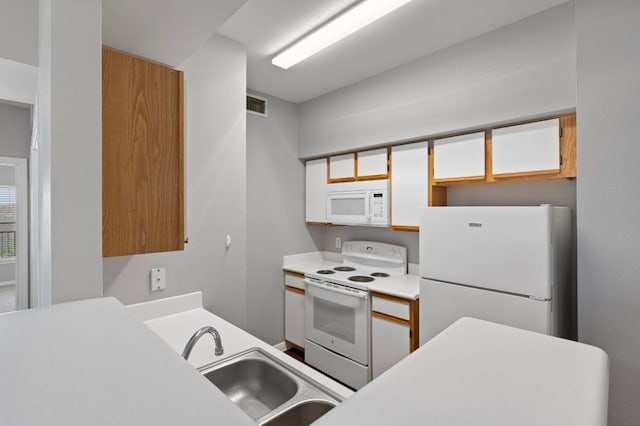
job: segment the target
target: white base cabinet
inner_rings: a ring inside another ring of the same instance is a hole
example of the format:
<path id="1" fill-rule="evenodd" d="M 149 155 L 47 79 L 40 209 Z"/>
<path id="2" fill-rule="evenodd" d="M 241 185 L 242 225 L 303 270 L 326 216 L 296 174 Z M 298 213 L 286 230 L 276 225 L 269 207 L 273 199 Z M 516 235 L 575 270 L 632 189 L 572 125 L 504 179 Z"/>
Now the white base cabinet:
<path id="1" fill-rule="evenodd" d="M 284 301 L 285 309 L 285 341 L 304 349 L 304 329 L 305 307 L 305 293 L 303 280 L 305 275 L 294 272 L 285 271 L 285 285 L 284 289 L 285 297 Z"/>
<path id="2" fill-rule="evenodd" d="M 285 292 L 285 340 L 300 347 L 304 347 L 304 308 L 305 300 L 304 291 L 300 292 L 286 287 Z"/>
<path id="3" fill-rule="evenodd" d="M 372 379 L 376 378 L 408 355 L 418 347 L 419 340 L 418 331 L 418 310 L 419 306 L 417 300 L 409 300 L 393 296 L 372 292 L 371 297 L 372 304 L 371 333 L 371 361 Z"/>
<path id="4" fill-rule="evenodd" d="M 374 314 L 372 317 L 372 377 L 375 378 L 404 358 L 410 353 L 410 328 L 408 324 L 404 324 L 400 322 L 377 316 Z"/>

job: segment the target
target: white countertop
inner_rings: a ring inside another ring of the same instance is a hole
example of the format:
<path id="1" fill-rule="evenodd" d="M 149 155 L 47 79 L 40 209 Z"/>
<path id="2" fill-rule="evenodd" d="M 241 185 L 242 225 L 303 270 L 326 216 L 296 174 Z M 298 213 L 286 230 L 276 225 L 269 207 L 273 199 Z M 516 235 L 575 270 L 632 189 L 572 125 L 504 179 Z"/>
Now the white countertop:
<path id="1" fill-rule="evenodd" d="M 57 305 L 53 307 L 0 315 L 0 423 L 15 426 L 48 425 L 52 426 L 99 425 L 253 425 L 251 419 L 178 355 L 187 339 L 201 325 L 214 325 L 221 333 L 226 357 L 251 347 L 260 347 L 339 394 L 349 396 L 351 391 L 201 308 L 193 309 L 194 295 L 186 295 L 174 299 L 178 302 L 170 306 L 156 302 L 126 309 L 114 298 L 94 299 Z M 609 360 L 604 352 L 594 347 L 483 321 L 465 318 L 459 321 L 325 415 L 314 424 L 332 426 L 354 424 L 378 425 L 519 426 L 606 426 Z M 213 343 L 202 339 L 194 348 L 191 361 L 196 367 L 214 360 Z"/>
<path id="2" fill-rule="evenodd" d="M 419 276 L 408 274 L 401 276 L 393 276 L 385 278 L 379 278 L 368 284 L 369 290 L 412 300 L 418 299 L 420 291 L 419 284 Z M 300 255 L 286 256 L 283 262 L 283 270 L 305 274 L 313 273 L 321 269 L 331 269 L 342 264 L 341 258 L 334 256 L 329 259 L 323 257 L 324 253 L 315 252 Z"/>
<path id="3" fill-rule="evenodd" d="M 470 318 L 463 318 L 372 382 L 368 384 L 347 401 L 320 418 L 314 425 L 340 425 L 359 424 L 366 425 L 511 426 L 607 426 L 608 372 L 608 357 L 602 350 L 583 344 Z"/>
<path id="4" fill-rule="evenodd" d="M 145 425 L 161 426 L 222 424 L 229 425 L 254 425 L 250 418 L 160 339 L 113 297 L 61 304 L 45 309 L 35 309 L 0 315 L 0 423 L 4 425 L 21 426 L 47 425 L 52 426 L 98 425 L 102 426 Z"/>
<path id="5" fill-rule="evenodd" d="M 140 318 L 146 320 L 145 324 L 166 342 L 178 355 L 182 352 L 186 343 L 196 330 L 204 326 L 213 326 L 219 332 L 225 352 L 219 356 L 214 355 L 214 346 L 213 339 L 209 336 L 204 336 L 194 347 L 188 361 L 196 368 L 219 361 L 248 349 L 258 347 L 334 392 L 344 399 L 352 395 L 352 391 L 313 369 L 285 354 L 279 350 L 201 307 L 201 293 L 192 294 L 166 299 L 128 307 Z M 177 309 L 167 308 L 167 304 L 177 304 Z M 177 310 L 186 307 L 191 309 L 184 311 Z M 146 313 L 141 313 L 141 309 L 146 309 Z M 158 313 L 158 317 L 152 313 Z M 184 302 L 190 300 L 189 304 Z"/>

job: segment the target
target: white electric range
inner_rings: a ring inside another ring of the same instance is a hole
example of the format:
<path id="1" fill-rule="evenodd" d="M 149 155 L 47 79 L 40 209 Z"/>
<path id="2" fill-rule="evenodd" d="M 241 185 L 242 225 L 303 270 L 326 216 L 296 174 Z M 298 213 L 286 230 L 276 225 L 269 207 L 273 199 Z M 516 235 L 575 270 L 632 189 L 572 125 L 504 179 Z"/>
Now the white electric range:
<path id="1" fill-rule="evenodd" d="M 329 269 L 322 269 L 305 274 L 305 362 L 352 387 L 358 389 L 370 381 L 370 309 L 369 286 L 377 280 L 384 280 L 394 276 L 407 275 L 407 261 L 406 248 L 400 246 L 383 243 L 364 241 L 348 241 L 343 244 L 342 252 L 343 264 Z"/>

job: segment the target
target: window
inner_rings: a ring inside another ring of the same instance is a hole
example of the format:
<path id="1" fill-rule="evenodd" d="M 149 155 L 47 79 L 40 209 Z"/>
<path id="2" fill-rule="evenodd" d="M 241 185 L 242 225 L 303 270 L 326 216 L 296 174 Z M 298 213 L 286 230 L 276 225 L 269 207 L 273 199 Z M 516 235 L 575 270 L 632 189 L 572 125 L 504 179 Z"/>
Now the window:
<path id="1" fill-rule="evenodd" d="M 0 186 L 0 260 L 5 259 L 10 259 L 15 258 L 16 254 L 16 190 L 15 186 Z"/>

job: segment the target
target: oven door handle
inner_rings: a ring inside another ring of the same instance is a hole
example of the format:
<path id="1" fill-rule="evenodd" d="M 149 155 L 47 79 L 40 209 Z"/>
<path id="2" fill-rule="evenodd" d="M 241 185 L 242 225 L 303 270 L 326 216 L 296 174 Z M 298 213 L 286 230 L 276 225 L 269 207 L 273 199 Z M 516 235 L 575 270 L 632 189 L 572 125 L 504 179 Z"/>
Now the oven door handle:
<path id="1" fill-rule="evenodd" d="M 358 298 L 363 299 L 368 299 L 368 292 L 360 291 L 356 291 L 352 292 L 338 288 L 324 286 L 324 285 L 313 282 L 309 280 L 305 279 L 304 282 L 306 285 L 318 288 L 327 291 L 338 293 L 344 295 Z"/>

